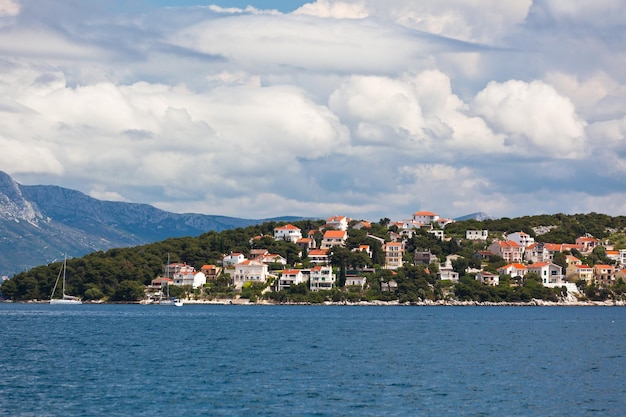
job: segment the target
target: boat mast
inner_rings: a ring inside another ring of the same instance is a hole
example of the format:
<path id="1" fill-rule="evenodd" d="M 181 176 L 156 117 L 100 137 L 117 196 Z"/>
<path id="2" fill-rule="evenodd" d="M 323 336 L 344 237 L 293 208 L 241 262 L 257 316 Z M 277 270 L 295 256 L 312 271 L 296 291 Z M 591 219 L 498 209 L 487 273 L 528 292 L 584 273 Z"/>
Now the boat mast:
<path id="1" fill-rule="evenodd" d="M 66 254 L 64 254 L 63 273 L 62 293 L 64 299 L 66 296 L 65 290 L 66 272 L 66 258 L 67 260 Z"/>

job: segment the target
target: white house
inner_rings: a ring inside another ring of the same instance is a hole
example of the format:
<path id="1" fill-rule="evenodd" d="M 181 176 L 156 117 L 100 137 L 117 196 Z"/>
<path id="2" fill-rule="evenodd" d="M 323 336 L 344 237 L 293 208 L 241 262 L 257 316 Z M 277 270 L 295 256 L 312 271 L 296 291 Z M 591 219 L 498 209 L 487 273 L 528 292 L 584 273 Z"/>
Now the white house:
<path id="1" fill-rule="evenodd" d="M 508 241 L 512 241 L 525 248 L 535 243 L 534 238 L 532 237 L 528 234 L 524 232 L 520 231 L 521 232 L 515 232 L 507 235 L 506 238 Z"/>
<path id="2" fill-rule="evenodd" d="M 335 246 L 344 246 L 347 239 L 348 235 L 347 231 L 341 230 L 328 230 L 323 234 L 323 239 L 321 245 L 321 249 L 327 249 L 331 248 Z"/>
<path id="3" fill-rule="evenodd" d="M 488 230 L 466 230 L 466 239 L 471 240 L 487 240 L 488 236 Z"/>
<path id="4" fill-rule="evenodd" d="M 302 238 L 301 229 L 291 224 L 288 224 L 283 226 L 274 228 L 274 240 L 282 240 L 289 241 L 295 243 Z"/>
<path id="5" fill-rule="evenodd" d="M 318 266 L 311 268 L 310 273 L 309 283 L 311 291 L 316 292 L 322 290 L 328 290 L 332 289 L 336 281 L 336 275 L 332 272 L 332 267 L 328 266 Z"/>
<path id="6" fill-rule="evenodd" d="M 358 276 L 346 276 L 346 280 L 345 285 L 346 287 L 353 286 L 358 286 L 362 288 L 365 287 L 365 286 L 367 282 L 366 277 Z"/>
<path id="7" fill-rule="evenodd" d="M 277 290 L 279 291 L 288 288 L 292 285 L 296 285 L 304 282 L 304 276 L 302 270 L 292 269 L 290 270 L 283 270 L 278 280 Z"/>
<path id="8" fill-rule="evenodd" d="M 512 277 L 523 277 L 528 271 L 526 266 L 522 264 L 518 263 L 512 263 L 499 268 L 498 267 L 497 272 L 501 275 L 508 275 Z"/>
<path id="9" fill-rule="evenodd" d="M 309 251 L 308 256 L 309 260 L 311 264 L 327 264 L 329 261 L 328 250 L 326 249 L 313 249 Z"/>
<path id="10" fill-rule="evenodd" d="M 233 284 L 237 289 L 241 289 L 245 283 L 249 281 L 261 283 L 265 283 L 269 275 L 268 272 L 268 266 L 265 264 L 257 261 L 246 260 L 234 266 L 234 275 L 232 276 Z"/>
<path id="11" fill-rule="evenodd" d="M 228 255 L 224 256 L 222 263 L 224 267 L 232 266 L 241 263 L 246 260 L 244 254 L 236 252 L 232 252 Z"/>
<path id="12" fill-rule="evenodd" d="M 475 279 L 486 285 L 496 286 L 499 285 L 499 275 L 495 274 L 485 271 L 479 271 L 481 272 L 477 273 Z"/>
<path id="13" fill-rule="evenodd" d="M 190 286 L 195 289 L 203 286 L 206 282 L 206 278 L 205 274 L 201 272 L 191 271 L 186 271 L 184 272 L 178 272 L 173 275 L 173 285 L 180 286 Z"/>
<path id="14" fill-rule="evenodd" d="M 430 224 L 435 222 L 439 219 L 439 215 L 435 213 L 427 211 L 418 211 L 420 212 L 415 212 L 413 215 L 413 220 L 419 223 L 426 224 Z"/>
<path id="15" fill-rule="evenodd" d="M 544 286 L 548 286 L 559 285 L 563 284 L 563 274 L 562 267 L 553 263 L 549 262 L 537 262 L 527 266 L 527 273 L 534 272 L 538 274 L 541 279 Z"/>
<path id="16" fill-rule="evenodd" d="M 432 234 L 438 238 L 438 239 L 443 240 L 444 236 L 444 230 L 442 229 L 432 229 L 428 231 L 428 233 Z"/>
<path id="17" fill-rule="evenodd" d="M 331 217 L 327 219 L 326 224 L 327 227 L 330 227 L 337 230 L 347 231 L 348 227 L 349 220 L 347 217 L 343 216 L 337 216 L 337 215 Z"/>

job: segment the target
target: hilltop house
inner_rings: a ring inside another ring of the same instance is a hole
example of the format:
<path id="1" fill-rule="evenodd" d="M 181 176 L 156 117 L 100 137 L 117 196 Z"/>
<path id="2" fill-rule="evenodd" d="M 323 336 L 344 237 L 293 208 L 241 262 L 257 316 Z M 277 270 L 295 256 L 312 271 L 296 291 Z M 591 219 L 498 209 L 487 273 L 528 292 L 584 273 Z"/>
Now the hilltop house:
<path id="1" fill-rule="evenodd" d="M 348 227 L 349 220 L 347 217 L 343 216 L 335 216 L 329 217 L 326 222 L 326 227 L 335 229 L 336 230 L 347 231 Z"/>
<path id="2" fill-rule="evenodd" d="M 420 212 L 415 212 L 413 215 L 413 220 L 418 223 L 425 224 L 431 224 L 437 222 L 437 220 L 441 217 L 437 214 L 432 212 L 426 211 L 418 211 Z"/>
<path id="3" fill-rule="evenodd" d="M 274 240 L 282 240 L 289 241 L 295 243 L 302 238 L 301 229 L 291 224 L 288 224 L 283 226 L 274 228 Z"/>

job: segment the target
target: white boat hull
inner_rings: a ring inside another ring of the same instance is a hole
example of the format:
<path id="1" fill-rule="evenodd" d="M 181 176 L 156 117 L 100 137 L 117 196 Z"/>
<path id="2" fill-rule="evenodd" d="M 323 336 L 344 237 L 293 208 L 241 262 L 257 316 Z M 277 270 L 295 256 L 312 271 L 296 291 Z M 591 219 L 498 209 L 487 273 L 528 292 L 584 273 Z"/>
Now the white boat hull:
<path id="1" fill-rule="evenodd" d="M 78 300 L 62 299 L 51 299 L 50 302 L 51 305 L 78 305 L 82 304 L 82 301 Z"/>

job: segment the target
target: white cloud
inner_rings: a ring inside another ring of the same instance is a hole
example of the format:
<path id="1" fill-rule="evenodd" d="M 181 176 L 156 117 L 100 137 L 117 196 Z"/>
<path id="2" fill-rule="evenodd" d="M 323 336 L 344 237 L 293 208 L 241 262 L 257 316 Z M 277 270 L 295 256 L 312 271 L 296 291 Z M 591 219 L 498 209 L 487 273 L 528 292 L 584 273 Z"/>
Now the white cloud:
<path id="1" fill-rule="evenodd" d="M 603 0 L 593 6 L 577 1 L 410 0 L 318 0 L 288 14 L 255 8 L 175 7 L 136 13 L 118 10 L 113 14 L 103 3 L 48 0 L 24 0 L 0 4 L 14 6 L 0 18 L 0 141 L 0 168 L 34 182 L 73 186 L 100 198 L 151 203 L 170 210 L 254 217 L 340 214 L 375 219 L 382 217 L 403 218 L 421 207 L 452 217 L 478 211 L 507 216 L 535 212 L 620 209 L 626 200 L 619 181 L 625 170 L 626 84 L 622 2 Z"/>
<path id="2" fill-rule="evenodd" d="M 492 82 L 476 96 L 471 108 L 479 115 L 485 118 L 496 131 L 501 131 L 509 135 L 506 144 L 525 154 L 538 154 L 550 151 L 550 157 L 559 158 L 579 157 L 585 153 L 584 123 L 577 115 L 573 105 L 569 99 L 558 94 L 554 87 L 539 81 L 526 82 L 514 80 L 503 83 Z"/>
<path id="3" fill-rule="evenodd" d="M 376 0 L 342 1 L 328 0 L 319 0 L 314 3 L 304 5 L 293 13 L 311 15 L 321 17 L 330 17 L 340 19 L 374 17 L 386 19 L 408 27 L 443 36 L 474 42 L 484 42 L 491 43 L 504 33 L 508 31 L 511 26 L 522 23 L 529 12 L 533 0 L 520 0 L 505 2 L 494 0 L 454 0 L 450 1 L 428 0 L 418 2 L 406 0 L 390 0 L 383 2 Z"/>

